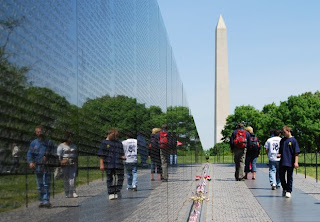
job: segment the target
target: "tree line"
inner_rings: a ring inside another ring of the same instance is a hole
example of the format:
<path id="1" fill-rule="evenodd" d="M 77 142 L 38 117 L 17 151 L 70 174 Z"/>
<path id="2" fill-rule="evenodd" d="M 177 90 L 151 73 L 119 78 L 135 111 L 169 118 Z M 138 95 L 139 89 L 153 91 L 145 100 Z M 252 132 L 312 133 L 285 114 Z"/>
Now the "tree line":
<path id="1" fill-rule="evenodd" d="M 256 135 L 261 140 L 262 146 L 270 136 L 270 129 L 280 129 L 280 131 L 285 124 L 291 127 L 293 136 L 299 141 L 300 148 L 304 151 L 309 152 L 313 152 L 320 148 L 320 92 L 316 91 L 315 93 L 310 92 L 306 92 L 300 95 L 290 96 L 286 101 L 282 101 L 278 106 L 274 103 L 265 105 L 261 111 L 258 110 L 252 106 L 248 105 L 239 106 L 235 108 L 234 114 L 227 116 L 226 124 L 222 132 L 224 143 L 229 143 L 229 138 L 237 123 L 244 122 L 246 126 L 252 126 Z M 228 146 L 220 144 L 216 144 L 217 147 L 228 147 Z M 211 148 L 212 152 L 215 148 Z"/>

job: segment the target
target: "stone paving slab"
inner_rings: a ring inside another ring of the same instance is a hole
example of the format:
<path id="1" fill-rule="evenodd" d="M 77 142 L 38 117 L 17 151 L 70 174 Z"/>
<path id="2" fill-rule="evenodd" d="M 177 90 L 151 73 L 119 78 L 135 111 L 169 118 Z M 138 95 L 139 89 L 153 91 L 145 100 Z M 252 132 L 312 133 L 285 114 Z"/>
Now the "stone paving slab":
<path id="1" fill-rule="evenodd" d="M 210 200 L 207 206 L 205 219 L 202 221 L 303 221 L 320 221 L 320 183 L 317 183 L 315 179 L 310 177 L 305 178 L 304 175 L 294 173 L 293 180 L 294 189 L 292 194 L 292 198 L 289 199 L 282 197 L 282 188 L 272 191 L 269 183 L 268 168 L 267 164 L 258 164 L 256 180 L 251 180 L 251 173 L 245 182 L 234 180 L 234 164 L 212 164 L 213 174 L 213 183 L 210 184 L 208 195 Z"/>
<path id="2" fill-rule="evenodd" d="M 210 164 L 213 179 L 209 185 L 209 189 L 208 194 L 209 198 L 209 202 L 206 206 L 206 216 L 204 217 L 204 221 L 265 221 L 271 221 L 271 220 L 265 211 L 253 195 L 244 182 L 240 181 L 235 181 L 234 176 L 234 164 Z"/>

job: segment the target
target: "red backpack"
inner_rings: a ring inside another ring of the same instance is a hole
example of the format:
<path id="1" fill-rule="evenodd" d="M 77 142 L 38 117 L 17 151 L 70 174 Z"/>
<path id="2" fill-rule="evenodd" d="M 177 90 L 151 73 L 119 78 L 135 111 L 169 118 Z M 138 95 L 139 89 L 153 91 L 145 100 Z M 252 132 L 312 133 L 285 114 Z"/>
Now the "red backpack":
<path id="1" fill-rule="evenodd" d="M 233 141 L 234 142 L 234 146 L 237 148 L 245 148 L 246 146 L 247 141 L 246 136 L 246 131 L 241 129 L 238 129 L 235 137 Z"/>
<path id="2" fill-rule="evenodd" d="M 162 149 L 166 149 L 168 146 L 168 132 L 166 131 L 161 131 L 160 134 L 160 139 L 159 141 L 161 150 Z"/>

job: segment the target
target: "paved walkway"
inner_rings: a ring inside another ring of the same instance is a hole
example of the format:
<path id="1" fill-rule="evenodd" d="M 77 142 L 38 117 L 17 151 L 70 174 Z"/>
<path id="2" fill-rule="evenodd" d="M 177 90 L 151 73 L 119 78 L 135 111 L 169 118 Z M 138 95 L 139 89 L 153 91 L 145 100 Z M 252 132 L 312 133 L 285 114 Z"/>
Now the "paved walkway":
<path id="1" fill-rule="evenodd" d="M 108 201 L 105 182 L 100 180 L 82 186 L 78 188 L 79 199 L 67 199 L 61 194 L 57 195 L 52 199 L 53 209 L 38 209 L 38 203 L 31 203 L 28 208 L 24 207 L 13 211 L 0 214 L 0 221 L 84 221 L 88 222 L 101 221 L 123 221 L 127 222 L 142 221 L 186 221 L 191 204 L 190 198 L 198 182 L 194 180 L 195 175 L 201 174 L 202 165 L 183 165 L 169 169 L 170 177 L 169 182 L 165 183 L 160 181 L 150 181 L 149 170 L 145 169 L 139 169 L 139 184 L 137 193 L 123 189 L 121 199 Z M 316 183 L 315 179 L 311 178 L 304 179 L 304 175 L 294 175 L 294 188 L 291 199 L 281 197 L 281 189 L 271 190 L 268 179 L 268 170 L 266 165 L 259 165 L 256 181 L 249 179 L 243 182 L 234 181 L 234 164 L 210 164 L 209 174 L 213 180 L 208 183 L 208 191 L 206 195 L 209 199 L 204 206 L 201 221 L 320 221 L 320 183 Z"/>
<path id="2" fill-rule="evenodd" d="M 234 164 L 217 164 L 213 166 L 213 173 L 214 179 L 211 184 L 209 196 L 210 200 L 207 206 L 206 217 L 205 221 L 298 221 L 302 222 L 307 221 L 320 221 L 320 183 L 316 183 L 314 178 L 304 178 L 304 175 L 294 173 L 292 198 L 288 198 L 282 197 L 282 189 L 272 190 L 269 182 L 267 165 L 258 165 L 256 180 L 251 180 L 251 174 L 249 174 L 249 179 L 245 181 L 234 181 Z"/>

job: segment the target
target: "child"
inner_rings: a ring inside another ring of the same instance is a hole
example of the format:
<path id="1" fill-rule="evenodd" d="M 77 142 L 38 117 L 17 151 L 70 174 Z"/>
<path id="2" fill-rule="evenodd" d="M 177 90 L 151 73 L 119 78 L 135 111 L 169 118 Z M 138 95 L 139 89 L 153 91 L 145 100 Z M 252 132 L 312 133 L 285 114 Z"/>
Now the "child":
<path id="1" fill-rule="evenodd" d="M 137 191 L 137 158 L 138 144 L 137 139 L 133 139 L 133 137 L 132 133 L 128 133 L 127 135 L 127 139 L 126 140 L 122 142 L 123 146 L 123 148 L 126 159 L 125 163 L 127 180 L 127 190 L 132 189 L 133 191 Z"/>
<path id="2" fill-rule="evenodd" d="M 123 160 L 125 160 L 122 143 L 118 139 L 119 134 L 117 129 L 108 129 L 108 134 L 106 139 L 102 141 L 98 154 L 100 157 L 100 171 L 106 171 L 107 183 L 107 188 L 109 196 L 109 200 L 117 199 L 120 195 L 120 192 L 122 188 L 124 176 L 124 169 Z"/>

